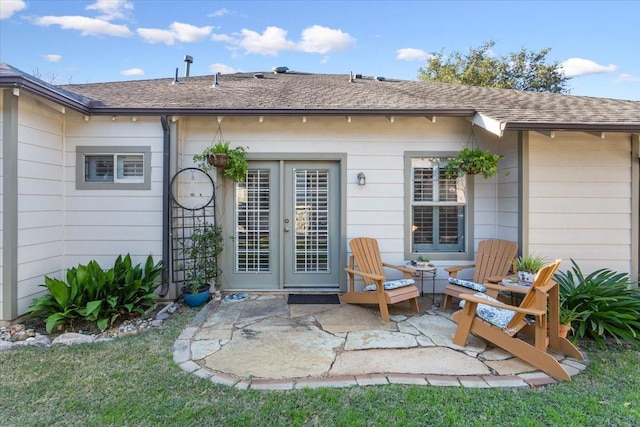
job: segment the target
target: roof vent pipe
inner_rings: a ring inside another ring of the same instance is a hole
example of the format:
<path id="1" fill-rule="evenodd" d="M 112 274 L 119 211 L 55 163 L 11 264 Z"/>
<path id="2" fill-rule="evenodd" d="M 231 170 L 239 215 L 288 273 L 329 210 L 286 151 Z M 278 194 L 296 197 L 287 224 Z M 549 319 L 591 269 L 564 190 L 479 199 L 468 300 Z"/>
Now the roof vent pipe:
<path id="1" fill-rule="evenodd" d="M 212 86 L 210 87 L 215 88 L 220 88 L 221 86 L 218 81 L 218 77 L 219 73 L 216 73 L 214 76 L 214 82 Z"/>
<path id="2" fill-rule="evenodd" d="M 189 55 L 185 55 L 184 57 L 185 67 L 185 77 L 189 77 L 190 73 L 190 64 L 194 63 L 193 62 L 193 57 Z"/>
<path id="3" fill-rule="evenodd" d="M 354 81 L 354 79 L 353 72 L 350 72 L 349 83 L 353 83 Z"/>
<path id="4" fill-rule="evenodd" d="M 176 68 L 174 82 L 173 80 L 172 85 L 177 85 L 182 83 L 178 80 L 178 68 Z"/>

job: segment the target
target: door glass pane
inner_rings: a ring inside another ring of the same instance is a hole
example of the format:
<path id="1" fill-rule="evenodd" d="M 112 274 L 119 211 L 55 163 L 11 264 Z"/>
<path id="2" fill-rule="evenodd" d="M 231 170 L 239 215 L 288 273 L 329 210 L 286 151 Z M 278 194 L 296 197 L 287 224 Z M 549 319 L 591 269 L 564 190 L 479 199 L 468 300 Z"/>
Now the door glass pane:
<path id="1" fill-rule="evenodd" d="M 236 263 L 235 267 L 237 272 L 270 272 L 269 256 L 270 244 L 270 215 L 269 211 L 270 187 L 270 172 L 266 170 L 249 170 L 245 183 L 236 183 L 236 220 L 235 247 Z"/>
<path id="2" fill-rule="evenodd" d="M 328 170 L 294 170 L 295 212 L 294 225 L 295 233 L 295 272 L 325 272 L 329 270 L 329 227 Z"/>

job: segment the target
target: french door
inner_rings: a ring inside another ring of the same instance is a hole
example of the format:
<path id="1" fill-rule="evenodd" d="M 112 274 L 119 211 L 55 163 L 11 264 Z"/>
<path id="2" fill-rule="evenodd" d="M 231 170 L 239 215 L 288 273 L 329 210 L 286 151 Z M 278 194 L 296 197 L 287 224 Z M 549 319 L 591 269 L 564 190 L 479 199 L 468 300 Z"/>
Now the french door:
<path id="1" fill-rule="evenodd" d="M 223 254 L 225 286 L 230 289 L 338 289 L 341 272 L 340 247 L 340 170 L 338 162 L 311 161 L 266 161 L 252 162 L 245 183 L 235 183 L 232 198 L 227 197 L 223 213 L 225 229 L 234 232 L 226 242 Z"/>

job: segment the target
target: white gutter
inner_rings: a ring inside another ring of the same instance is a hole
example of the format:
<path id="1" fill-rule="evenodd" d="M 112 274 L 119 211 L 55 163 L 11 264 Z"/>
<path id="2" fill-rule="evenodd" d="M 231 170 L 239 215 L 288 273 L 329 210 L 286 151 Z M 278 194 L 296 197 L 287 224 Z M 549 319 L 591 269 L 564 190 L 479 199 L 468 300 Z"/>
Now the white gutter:
<path id="1" fill-rule="evenodd" d="M 475 113 L 471 121 L 475 125 L 477 125 L 492 133 L 496 135 L 500 138 L 502 137 L 506 126 L 506 122 L 501 122 L 499 121 L 484 115 L 481 113 Z"/>

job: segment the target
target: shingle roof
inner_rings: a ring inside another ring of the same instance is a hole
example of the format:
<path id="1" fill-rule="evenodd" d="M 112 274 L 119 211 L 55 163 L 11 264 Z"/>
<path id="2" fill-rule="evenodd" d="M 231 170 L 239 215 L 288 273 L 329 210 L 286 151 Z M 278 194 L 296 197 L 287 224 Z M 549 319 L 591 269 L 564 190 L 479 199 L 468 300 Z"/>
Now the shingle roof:
<path id="1" fill-rule="evenodd" d="M 502 123 L 506 129 L 549 129 L 620 130 L 640 133 L 640 102 L 545 93 L 524 92 L 514 90 L 389 79 L 379 80 L 372 77 L 362 77 L 350 79 L 349 75 L 311 74 L 292 72 L 278 74 L 264 72 L 218 75 L 219 87 L 213 88 L 215 76 L 179 77 L 180 84 L 172 84 L 174 78 L 85 84 L 62 85 L 56 89 L 93 101 L 88 106 L 91 114 L 135 113 L 140 114 L 249 114 L 262 115 L 275 114 L 424 115 L 472 117 L 476 112 Z"/>

